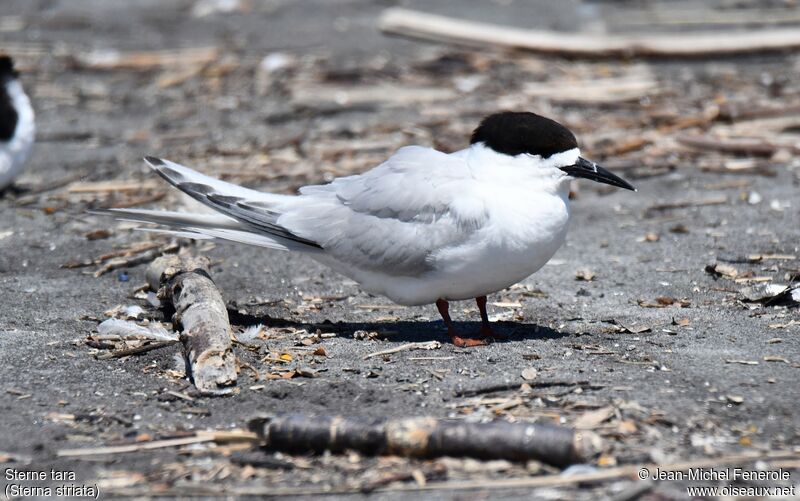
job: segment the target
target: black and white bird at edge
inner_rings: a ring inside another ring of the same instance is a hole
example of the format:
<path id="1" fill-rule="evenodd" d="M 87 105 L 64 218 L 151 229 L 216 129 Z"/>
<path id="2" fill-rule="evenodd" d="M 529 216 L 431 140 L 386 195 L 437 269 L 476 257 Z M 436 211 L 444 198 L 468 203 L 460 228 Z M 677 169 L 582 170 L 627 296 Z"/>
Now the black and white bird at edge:
<path id="1" fill-rule="evenodd" d="M 175 163 L 150 156 L 144 160 L 169 183 L 220 214 L 209 214 L 133 209 L 98 211 L 122 219 L 168 226 L 171 233 L 195 239 L 218 239 L 285 251 L 302 252 L 359 283 L 364 292 L 384 296 L 401 305 L 436 304 L 454 345 L 464 347 L 484 344 L 494 335 L 486 310 L 487 295 L 509 287 L 539 270 L 564 243 L 570 217 L 569 185 L 572 178 L 583 178 L 634 191 L 631 184 L 582 156 L 574 134 L 560 123 L 530 112 L 501 112 L 486 117 L 473 132 L 469 147 L 451 154 L 420 146 L 405 146 L 378 166 L 362 174 L 338 178 L 327 184 L 302 187 L 296 196 L 260 192 L 215 179 Z M 448 311 L 450 301 L 475 299 L 482 319 L 480 331 L 468 337 L 456 331 Z"/>
<path id="2" fill-rule="evenodd" d="M 30 101 L 19 80 L 19 76 L 10 57 L 6 55 L 0 55 L 0 192 L 9 187 L 17 176 L 22 172 L 34 141 L 35 131 L 34 114 Z"/>

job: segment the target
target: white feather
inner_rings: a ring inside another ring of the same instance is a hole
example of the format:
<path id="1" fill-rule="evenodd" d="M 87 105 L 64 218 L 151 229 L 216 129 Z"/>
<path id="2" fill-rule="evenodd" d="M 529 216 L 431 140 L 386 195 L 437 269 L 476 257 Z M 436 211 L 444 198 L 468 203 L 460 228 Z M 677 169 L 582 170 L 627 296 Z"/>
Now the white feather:
<path id="1" fill-rule="evenodd" d="M 109 318 L 98 325 L 98 334 L 106 336 L 117 335 L 124 339 L 138 339 L 142 338 L 151 339 L 159 341 L 177 341 L 179 338 L 177 333 L 166 329 L 159 322 L 152 322 L 147 325 L 140 325 L 132 321 L 113 318 Z"/>
<path id="2" fill-rule="evenodd" d="M 244 198 L 249 200 L 274 203 L 284 201 L 293 197 L 283 195 L 261 192 L 223 181 L 203 174 L 189 168 L 168 160 L 159 159 L 166 167 L 179 175 L 182 181 L 187 182 L 208 185 L 217 192 L 222 194 Z M 146 161 L 155 171 L 160 171 L 161 167 L 146 159 Z"/>
<path id="3" fill-rule="evenodd" d="M 11 100 L 12 105 L 17 112 L 18 118 L 14 134 L 9 142 L 0 142 L 0 190 L 9 186 L 22 171 L 29 155 L 35 136 L 35 126 L 34 113 L 29 100 L 18 80 L 13 79 L 6 82 L 6 90 Z"/>

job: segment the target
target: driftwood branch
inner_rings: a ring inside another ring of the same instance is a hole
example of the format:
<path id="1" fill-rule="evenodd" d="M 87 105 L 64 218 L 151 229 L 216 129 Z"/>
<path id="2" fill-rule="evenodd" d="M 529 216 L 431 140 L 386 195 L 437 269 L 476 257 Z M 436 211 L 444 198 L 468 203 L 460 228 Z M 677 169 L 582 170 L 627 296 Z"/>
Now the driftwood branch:
<path id="1" fill-rule="evenodd" d="M 193 383 L 202 394 L 217 395 L 230 393 L 237 380 L 235 355 L 232 350 L 230 323 L 224 301 L 209 275 L 207 259 L 173 255 L 159 257 L 149 267 L 146 273 L 148 283 L 152 289 L 157 290 L 160 300 L 173 304 L 175 311 L 173 322 L 182 329 L 181 336 Z"/>
<path id="2" fill-rule="evenodd" d="M 381 31 L 412 37 L 479 47 L 492 46 L 555 54 L 598 57 L 615 56 L 629 57 L 640 56 L 696 57 L 701 56 L 760 52 L 800 47 L 800 29 L 774 29 L 736 32 L 735 36 L 725 32 L 682 33 L 678 35 L 596 35 L 523 29 L 478 22 L 462 20 L 405 9 L 393 8 L 385 11 L 378 22 Z"/>
<path id="3" fill-rule="evenodd" d="M 268 449 L 296 453 L 355 450 L 368 455 L 387 454 L 416 457 L 464 456 L 482 459 L 503 459 L 519 461 L 534 459 L 554 465 L 561 466 L 588 461 L 600 452 L 602 444 L 600 439 L 595 433 L 551 425 L 500 422 L 478 423 L 439 420 L 429 417 L 381 420 L 374 420 L 336 416 L 314 416 L 299 414 L 287 414 L 253 419 L 249 428 L 260 435 Z"/>
<path id="4" fill-rule="evenodd" d="M 78 53 L 71 58 L 75 67 L 96 70 L 112 70 L 117 71 L 121 69 L 146 70 L 162 67 L 166 68 L 183 67 L 191 65 L 205 65 L 218 59 L 220 51 L 217 47 L 197 47 L 181 49 L 131 52 L 121 52 L 113 50 L 104 50 L 85 53 Z"/>
<path id="5" fill-rule="evenodd" d="M 760 156 L 770 156 L 781 150 L 786 150 L 793 154 L 800 154 L 800 147 L 793 144 L 780 144 L 771 142 L 758 138 L 745 138 L 723 139 L 715 138 L 711 136 L 702 136 L 680 135 L 675 138 L 679 143 L 692 148 L 707 151 L 711 150 L 725 153 Z"/>

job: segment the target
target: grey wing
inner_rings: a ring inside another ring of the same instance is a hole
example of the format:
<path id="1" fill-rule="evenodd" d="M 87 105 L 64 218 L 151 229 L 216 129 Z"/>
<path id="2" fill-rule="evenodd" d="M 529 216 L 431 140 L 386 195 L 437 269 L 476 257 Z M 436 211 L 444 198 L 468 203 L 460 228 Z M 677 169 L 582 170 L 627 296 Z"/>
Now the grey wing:
<path id="1" fill-rule="evenodd" d="M 347 266 L 396 275 L 416 276 L 432 269 L 434 256 L 438 250 L 463 243 L 479 229 L 487 218 L 485 206 L 475 192 L 477 188 L 463 159 L 424 147 L 405 147 L 380 166 L 364 174 L 338 179 L 328 185 L 304 187 L 294 203 L 283 212 L 276 222 L 298 236 L 317 242 L 327 254 Z"/>

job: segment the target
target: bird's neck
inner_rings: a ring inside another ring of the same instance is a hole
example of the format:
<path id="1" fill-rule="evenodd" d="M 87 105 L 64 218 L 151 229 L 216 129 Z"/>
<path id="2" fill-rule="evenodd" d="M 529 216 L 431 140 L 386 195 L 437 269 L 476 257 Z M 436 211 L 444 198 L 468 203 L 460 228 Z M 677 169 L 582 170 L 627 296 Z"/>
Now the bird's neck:
<path id="1" fill-rule="evenodd" d="M 34 113 L 29 98 L 25 93 L 20 83 L 17 79 L 10 79 L 5 82 L 5 88 L 13 106 L 18 115 L 18 122 L 16 135 L 23 136 L 33 135 L 34 125 Z"/>

